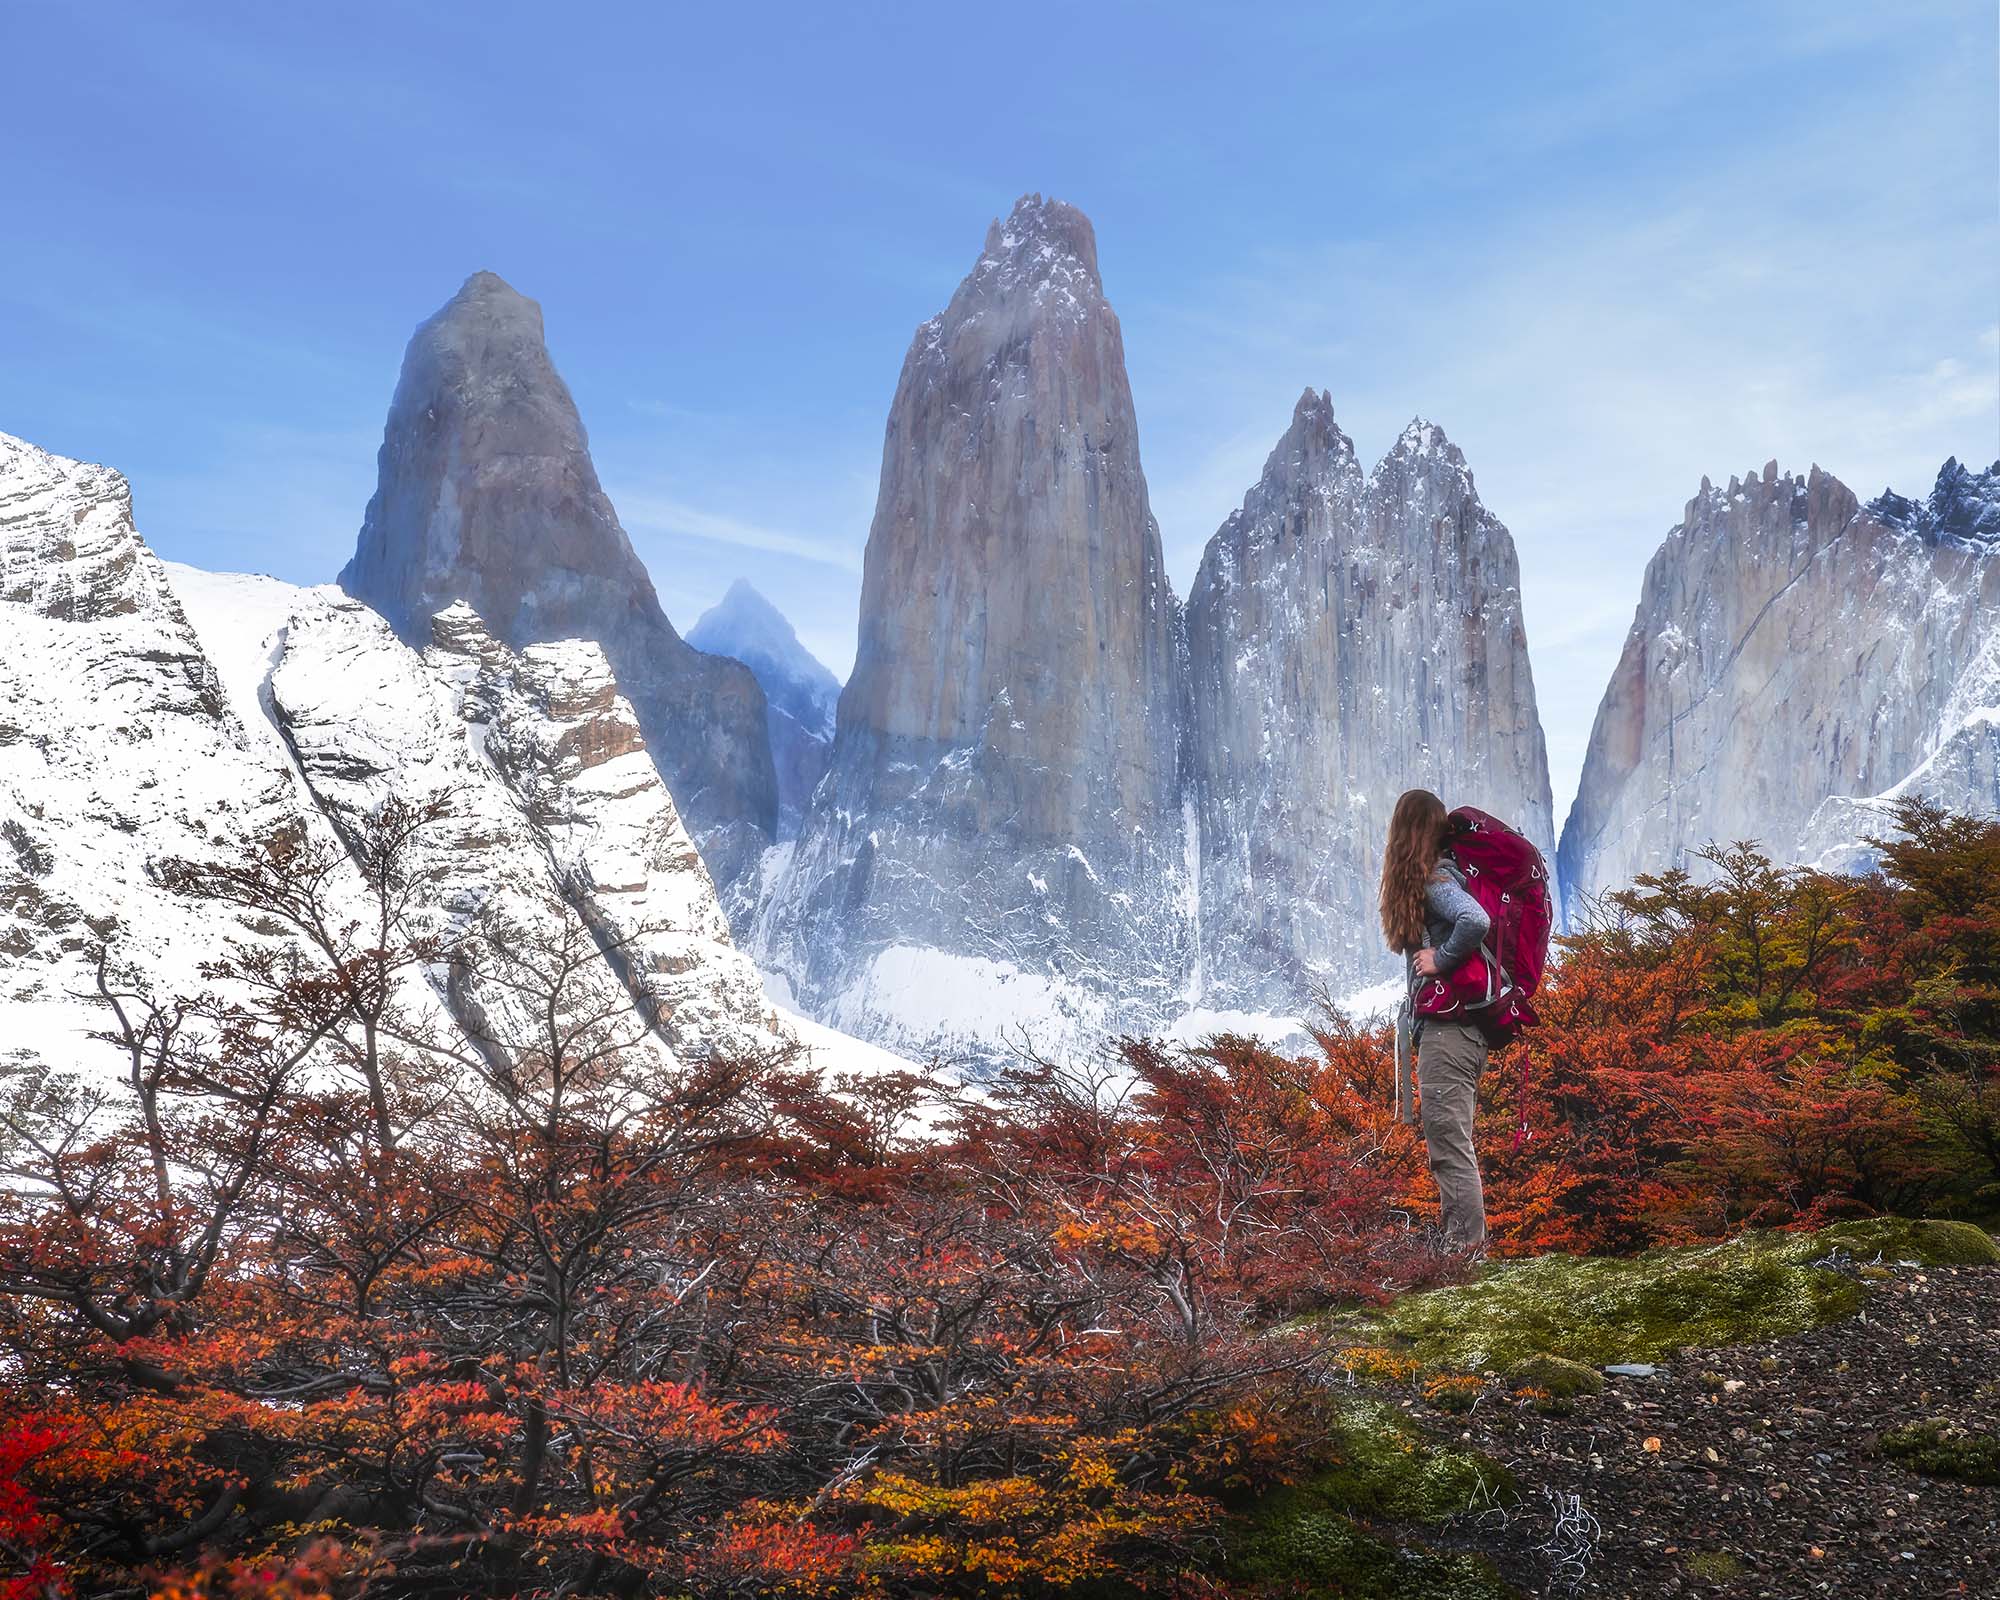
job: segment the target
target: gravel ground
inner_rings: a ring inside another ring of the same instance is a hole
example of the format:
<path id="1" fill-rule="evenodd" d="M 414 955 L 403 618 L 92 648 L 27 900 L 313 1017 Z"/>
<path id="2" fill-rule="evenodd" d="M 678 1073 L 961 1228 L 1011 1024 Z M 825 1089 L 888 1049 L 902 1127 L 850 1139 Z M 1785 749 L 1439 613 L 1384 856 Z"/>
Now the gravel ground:
<path id="1" fill-rule="evenodd" d="M 1869 1299 L 1861 1315 L 1801 1336 L 1765 1344 L 1685 1353 L 1649 1377 L 1609 1377 L 1603 1395 L 1579 1398 L 1570 1417 L 1544 1418 L 1495 1382 L 1469 1416 L 1453 1420 L 1466 1441 L 1507 1465 L 1521 1485 L 1521 1504 L 1460 1520 L 1445 1543 L 1486 1553 L 1523 1592 L 1540 1596 L 1922 1597 L 2000 1595 L 2000 1490 L 1918 1475 L 1880 1453 L 1880 1432 L 1933 1416 L 1991 1435 L 2000 1432 L 2000 1268 L 1859 1268 Z"/>

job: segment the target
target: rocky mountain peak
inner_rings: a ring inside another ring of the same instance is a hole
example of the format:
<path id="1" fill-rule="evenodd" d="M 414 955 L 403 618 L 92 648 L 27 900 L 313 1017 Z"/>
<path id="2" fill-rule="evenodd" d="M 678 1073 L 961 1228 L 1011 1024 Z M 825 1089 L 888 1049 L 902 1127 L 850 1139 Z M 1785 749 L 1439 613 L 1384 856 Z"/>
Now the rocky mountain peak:
<path id="1" fill-rule="evenodd" d="M 1092 286 L 1101 292 L 1094 228 L 1084 213 L 1066 202 L 1034 193 L 1020 197 L 1006 219 L 991 222 L 982 255 L 972 274 L 974 280 L 991 275 L 1014 281 L 1031 281 L 1074 266 L 1086 273 Z"/>
<path id="2" fill-rule="evenodd" d="M 1259 481 L 1208 543 L 1186 610 L 1192 728 L 1189 749 L 1197 808 L 1199 987 L 1208 1006 L 1297 1016 L 1319 986 L 1346 993 L 1384 976 L 1391 965 L 1366 913 L 1390 806 L 1400 789 L 1417 782 L 1506 816 L 1547 849 L 1554 843 L 1547 770 L 1521 618 L 1517 564 L 1508 532 L 1478 502 L 1462 457 L 1435 427 L 1417 420 L 1365 479 L 1325 394 L 1307 390 Z"/>
<path id="3" fill-rule="evenodd" d="M 1441 426 L 1417 416 L 1401 432 L 1387 454 L 1377 463 L 1370 476 L 1376 492 L 1382 495 L 1423 495 L 1430 486 L 1442 483 L 1450 485 L 1450 492 L 1476 498 L 1476 490 L 1466 458 L 1458 446 L 1448 439 Z"/>
<path id="4" fill-rule="evenodd" d="M 1295 405 L 1290 426 L 1272 454 L 1271 462 L 1287 451 L 1303 451 L 1308 454 L 1321 453 L 1352 459 L 1354 453 L 1352 443 L 1337 424 L 1330 392 L 1307 386 Z M 1267 463 L 1266 476 L 1272 469 Z"/>
<path id="5" fill-rule="evenodd" d="M 409 342 L 378 456 L 378 488 L 367 509 L 356 552 L 340 576 L 341 585 L 382 613 L 407 641 L 421 644 L 435 612 L 461 599 L 470 603 L 511 646 L 565 633 L 592 580 L 627 589 L 620 611 L 658 613 L 652 586 L 598 481 L 580 417 L 546 347 L 541 309 L 493 273 L 481 271 L 417 330 Z"/>
<path id="6" fill-rule="evenodd" d="M 2000 460 L 1981 473 L 1968 469 L 1953 456 L 1944 461 L 1929 497 L 1919 502 L 1887 490 L 1868 506 L 1871 513 L 1886 524 L 1918 535 L 1930 542 L 1955 541 L 1980 549 L 2000 543 Z"/>
<path id="7" fill-rule="evenodd" d="M 1094 232 L 1087 218 L 1073 206 L 1035 194 L 1023 196 L 1006 219 L 992 222 L 980 257 L 943 312 L 919 331 L 919 343 L 939 344 L 947 335 L 961 365 L 983 363 L 992 353 L 1036 326 L 1069 329 L 1102 318 L 1117 323 L 1103 297 Z"/>
<path id="8" fill-rule="evenodd" d="M 999 224 L 943 313 L 921 326 L 907 353 L 885 432 L 880 489 L 864 561 L 856 666 L 841 701 L 831 768 L 816 792 L 780 892 L 758 922 L 767 957 L 823 1017 L 918 1044 L 977 1035 L 1026 1010 L 1069 1019 L 1156 1016 L 1183 987 L 1186 871 L 1178 758 L 1179 621 L 1149 503 L 1118 323 L 1102 296 L 1093 234 L 1079 211 L 1029 195 Z"/>
<path id="9" fill-rule="evenodd" d="M 435 615 L 463 602 L 510 651 L 559 638 L 598 642 L 637 713 L 649 750 L 726 896 L 746 878 L 776 829 L 777 795 L 761 691 L 747 667 L 693 650 L 674 630 L 598 479 L 580 415 L 547 349 L 541 308 L 493 273 L 481 271 L 414 332 L 407 349 L 378 454 L 378 485 L 340 585 L 379 612 L 405 641 L 420 648 L 433 639 Z"/>

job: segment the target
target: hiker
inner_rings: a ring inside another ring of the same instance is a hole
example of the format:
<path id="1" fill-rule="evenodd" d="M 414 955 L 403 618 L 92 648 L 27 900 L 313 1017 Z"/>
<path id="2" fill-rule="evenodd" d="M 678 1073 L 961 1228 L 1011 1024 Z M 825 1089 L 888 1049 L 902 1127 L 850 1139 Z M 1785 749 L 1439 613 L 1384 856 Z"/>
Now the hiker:
<path id="1" fill-rule="evenodd" d="M 1392 813 L 1381 878 L 1379 909 L 1385 939 L 1406 961 L 1406 992 L 1413 993 L 1425 979 L 1448 978 L 1480 950 L 1492 926 L 1488 913 L 1467 889 L 1466 878 L 1447 848 L 1457 828 L 1440 797 L 1426 790 L 1409 790 L 1400 796 Z M 1473 1140 L 1477 1087 L 1489 1055 L 1487 1035 L 1471 1017 L 1418 1016 L 1413 1027 L 1421 1121 L 1430 1168 L 1440 1196 L 1442 1233 L 1448 1251 L 1483 1254 L 1486 1228 L 1482 1182 Z"/>

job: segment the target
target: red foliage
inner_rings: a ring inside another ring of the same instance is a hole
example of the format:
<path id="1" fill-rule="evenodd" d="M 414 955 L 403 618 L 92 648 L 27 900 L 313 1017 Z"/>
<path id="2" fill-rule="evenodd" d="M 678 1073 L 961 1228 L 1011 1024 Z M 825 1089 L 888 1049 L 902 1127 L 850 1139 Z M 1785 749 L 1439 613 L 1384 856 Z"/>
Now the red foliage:
<path id="1" fill-rule="evenodd" d="M 238 951 L 216 973 L 264 1001 L 154 1000 L 106 971 L 102 990 L 130 1071 L 111 1089 L 46 1080 L 12 1098 L 0 1222 L 0 1598 L 119 1590 L 179 1598 L 399 1594 L 945 1595 L 1055 1593 L 1109 1579 L 1166 1593 L 1210 1560 L 1221 1508 L 1314 1462 L 1328 1365 L 1361 1358 L 1270 1327 L 1303 1309 L 1382 1297 L 1446 1271 L 1425 1247 L 1433 1199 L 1416 1131 L 1393 1121 L 1389 1034 L 1329 1023 L 1299 1060 L 1232 1037 L 1193 1051 L 1129 1040 L 1095 1064 L 1028 1063 L 972 1096 L 918 1074 L 826 1087 L 778 1060 L 720 1061 L 666 1075 L 627 1024 L 617 967 L 578 929 L 547 951 L 481 933 L 453 958 L 503 971 L 549 1026 L 469 1052 L 396 1016 L 384 976 L 436 950 L 351 950 L 327 933 L 327 969 L 279 972 Z M 1714 852 L 1709 875 L 1644 878 L 1568 941 L 1540 1000 L 1545 1025 L 1488 1073 L 1479 1121 L 1495 1247 L 1505 1252 L 1625 1250 L 1864 1210 L 1973 1202 L 2000 1174 L 2000 830 L 1911 808 L 1880 878 L 1851 884 L 1777 869 L 1745 849 Z M 180 885 L 309 923 L 310 853 L 296 846 L 213 882 L 183 871 Z"/>

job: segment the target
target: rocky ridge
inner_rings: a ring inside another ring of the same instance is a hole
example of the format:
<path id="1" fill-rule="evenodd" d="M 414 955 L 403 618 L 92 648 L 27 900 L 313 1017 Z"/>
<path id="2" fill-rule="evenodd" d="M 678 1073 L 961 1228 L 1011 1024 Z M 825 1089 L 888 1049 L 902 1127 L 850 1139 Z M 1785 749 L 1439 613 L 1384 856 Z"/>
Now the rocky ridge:
<path id="1" fill-rule="evenodd" d="M 1888 801 L 1912 793 L 1987 815 L 2000 809 L 2000 650 L 2000 464 L 1982 475 L 1949 461 L 1925 502 L 1888 494 L 1864 506 L 1839 480 L 1815 466 L 1805 477 L 1779 473 L 1776 463 L 1719 489 L 1706 480 L 1648 567 L 1631 633 L 1596 717 L 1577 798 L 1563 831 L 1559 870 L 1567 909 L 1574 916 L 1588 897 L 1664 867 L 1697 866 L 1689 852 L 1709 840 L 1755 839 L 1782 861 L 1860 868 L 1871 858 L 1861 838 L 1883 826 Z"/>

